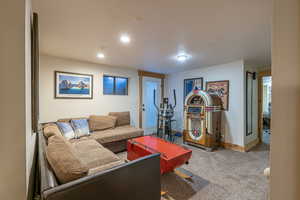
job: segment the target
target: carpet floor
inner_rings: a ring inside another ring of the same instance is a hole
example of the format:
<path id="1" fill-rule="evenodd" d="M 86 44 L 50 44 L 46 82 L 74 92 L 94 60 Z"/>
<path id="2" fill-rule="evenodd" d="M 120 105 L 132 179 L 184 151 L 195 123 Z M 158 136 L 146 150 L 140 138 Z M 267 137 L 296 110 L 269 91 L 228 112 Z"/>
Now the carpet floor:
<path id="1" fill-rule="evenodd" d="M 162 175 L 162 182 L 161 189 L 167 193 L 162 198 L 162 200 L 268 200 L 269 182 L 263 175 L 263 170 L 269 166 L 269 146 L 266 144 L 261 144 L 251 151 L 246 153 L 231 151 L 233 150 L 220 149 L 213 152 L 207 152 L 196 147 L 188 146 L 193 152 L 192 157 L 188 165 L 185 165 L 178 169 L 178 170 L 192 177 L 185 179 L 174 173 L 170 173 Z M 118 155 L 121 157 L 126 158 L 126 152 Z"/>

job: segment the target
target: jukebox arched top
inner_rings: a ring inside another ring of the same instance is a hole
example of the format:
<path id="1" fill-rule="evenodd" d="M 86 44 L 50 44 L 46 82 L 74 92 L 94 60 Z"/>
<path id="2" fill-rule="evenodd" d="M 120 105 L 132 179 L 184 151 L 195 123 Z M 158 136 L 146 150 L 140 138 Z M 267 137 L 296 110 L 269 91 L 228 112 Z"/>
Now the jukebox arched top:
<path id="1" fill-rule="evenodd" d="M 185 105 L 199 105 L 208 106 L 212 106 L 212 101 L 211 97 L 207 92 L 200 90 L 195 90 L 191 92 L 187 95 L 185 102 Z"/>

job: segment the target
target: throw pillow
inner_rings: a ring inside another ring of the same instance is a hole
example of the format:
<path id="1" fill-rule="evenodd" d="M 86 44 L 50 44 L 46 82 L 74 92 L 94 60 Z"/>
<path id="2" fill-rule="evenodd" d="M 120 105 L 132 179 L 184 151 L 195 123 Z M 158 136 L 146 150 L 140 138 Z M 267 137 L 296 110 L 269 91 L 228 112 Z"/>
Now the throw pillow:
<path id="1" fill-rule="evenodd" d="M 71 123 L 60 122 L 56 122 L 57 125 L 61 131 L 63 136 L 68 139 L 70 140 L 71 139 L 76 138 L 75 132 L 74 131 L 71 125 L 69 124 Z"/>
<path id="2" fill-rule="evenodd" d="M 117 117 L 117 126 L 121 126 L 130 125 L 130 112 L 110 112 L 109 114 L 110 116 L 114 116 Z"/>
<path id="3" fill-rule="evenodd" d="M 61 136 L 62 134 L 58 126 L 54 123 L 47 123 L 49 124 L 45 124 L 43 127 L 43 133 L 46 138 L 48 138 L 55 135 L 59 135 Z"/>
<path id="4" fill-rule="evenodd" d="M 115 128 L 116 123 L 117 119 L 117 117 L 111 116 L 101 116 L 93 115 L 89 117 L 90 130 L 93 131 L 99 131 L 112 128 Z"/>
<path id="5" fill-rule="evenodd" d="M 90 134 L 89 127 L 89 125 L 87 119 L 73 119 L 72 118 L 71 123 L 75 131 L 76 138 L 77 138 L 88 135 Z"/>

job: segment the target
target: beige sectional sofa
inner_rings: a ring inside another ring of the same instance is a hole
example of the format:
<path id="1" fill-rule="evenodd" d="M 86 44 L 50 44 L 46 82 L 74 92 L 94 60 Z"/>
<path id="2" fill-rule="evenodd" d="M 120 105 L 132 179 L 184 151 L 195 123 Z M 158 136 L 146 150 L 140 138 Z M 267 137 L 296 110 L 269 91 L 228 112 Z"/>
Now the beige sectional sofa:
<path id="1" fill-rule="evenodd" d="M 126 150 L 126 143 L 128 139 L 143 136 L 143 130 L 141 129 L 130 126 L 130 116 L 129 112 L 119 112 L 117 113 L 111 113 L 107 116 L 98 116 L 94 115 L 87 118 L 72 118 L 75 119 L 87 119 L 89 123 L 90 134 L 79 138 L 69 140 L 63 137 L 63 135 L 56 123 L 50 123 L 44 124 L 43 133 L 47 140 L 46 157 L 60 183 L 66 183 L 84 176 L 93 174 L 100 171 L 105 170 L 124 163 L 125 161 L 118 157 L 115 153 Z M 67 119 L 59 119 L 58 122 L 71 123 L 72 117 Z"/>
<path id="2" fill-rule="evenodd" d="M 142 199 L 147 200 L 160 200 L 160 154 L 154 154 L 129 162 L 119 157 L 114 153 L 126 150 L 126 141 L 131 138 L 138 137 L 143 135 L 143 130 L 130 126 L 130 117 L 129 112 L 121 112 L 119 113 L 109 113 L 109 116 L 90 116 L 88 120 L 91 132 L 90 134 L 76 139 L 65 138 L 56 123 L 49 123 L 43 124 L 43 130 L 39 135 L 38 139 L 39 151 L 39 189 L 42 200 L 78 200 L 87 199 L 92 200 L 105 199 L 116 200 L 123 199 L 138 200 Z M 70 122 L 71 119 L 60 119 L 59 122 Z"/>

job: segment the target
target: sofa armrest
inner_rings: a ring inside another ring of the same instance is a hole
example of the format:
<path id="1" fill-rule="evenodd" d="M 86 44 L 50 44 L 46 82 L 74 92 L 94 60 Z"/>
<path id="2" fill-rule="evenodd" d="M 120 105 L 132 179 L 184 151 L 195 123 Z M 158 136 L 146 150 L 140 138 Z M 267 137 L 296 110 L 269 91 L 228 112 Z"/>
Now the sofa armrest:
<path id="1" fill-rule="evenodd" d="M 41 192 L 54 187 L 58 186 L 58 183 L 54 174 L 45 156 L 45 152 L 46 142 L 45 138 L 42 132 L 39 132 L 38 135 L 38 158 L 39 162 L 38 163 L 39 174 L 40 184 L 39 182 Z"/>
<path id="2" fill-rule="evenodd" d="M 160 170 L 160 154 L 154 154 L 147 156 L 116 167 L 90 176 L 84 177 L 66 184 L 64 184 L 42 192 L 42 196 L 43 200 L 80 200 L 84 199 L 93 200 L 105 199 L 114 200 L 142 200 L 160 200 L 161 196 L 160 195 L 161 186 L 160 177 L 161 179 Z"/>

